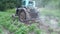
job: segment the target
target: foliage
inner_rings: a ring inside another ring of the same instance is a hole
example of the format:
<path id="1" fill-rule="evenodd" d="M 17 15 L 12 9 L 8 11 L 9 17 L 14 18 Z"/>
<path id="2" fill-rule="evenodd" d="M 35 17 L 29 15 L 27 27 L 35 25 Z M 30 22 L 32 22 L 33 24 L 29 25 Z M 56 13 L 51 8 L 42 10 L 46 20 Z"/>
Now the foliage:
<path id="1" fill-rule="evenodd" d="M 35 32 L 35 34 L 41 34 L 41 30 L 40 29 L 36 29 Z"/>
<path id="2" fill-rule="evenodd" d="M 51 9 L 49 8 L 53 9 L 51 8 L 56 9 L 60 9 L 60 0 L 33 0 L 36 1 L 36 6 L 39 7 L 48 8 Z"/>
<path id="3" fill-rule="evenodd" d="M 0 34 L 4 34 L 1 24 L 0 27 Z"/>
<path id="4" fill-rule="evenodd" d="M 9 15 L 13 15 L 11 14 L 15 13 L 15 9 L 10 10 L 12 9 L 8 10 L 5 11 L 7 12 L 3 11 L 5 12 L 0 12 L 0 25 L 7 29 L 7 31 L 8 29 L 10 33 L 19 34 L 28 34 L 28 33 L 33 31 L 37 31 L 38 30 L 34 30 L 36 29 L 36 25 L 32 24 L 33 25 L 29 26 L 23 23 L 19 22 L 16 21 L 15 24 L 12 20 L 12 17 Z M 2 31 L 1 29 L 0 31 Z"/>
<path id="5" fill-rule="evenodd" d="M 4 10 L 11 9 L 16 7 L 20 7 L 21 5 L 21 0 L 0 0 L 0 10 Z"/>
<path id="6" fill-rule="evenodd" d="M 0 27 L 0 33 L 2 33 L 2 29 Z"/>
<path id="7" fill-rule="evenodd" d="M 2 10 L 12 9 L 12 8 L 20 7 L 22 3 L 21 3 L 22 0 L 0 0 L 0 12 Z M 37 1 L 37 0 L 34 1 L 38 2 L 37 5 L 42 6 L 42 7 L 49 7 L 50 8 L 51 7 L 51 8 L 54 8 L 55 7 L 55 8 L 59 8 L 60 9 L 60 0 L 39 0 Z M 38 3 L 40 3 L 39 5 Z M 40 2 L 39 1 L 40 1 Z"/>

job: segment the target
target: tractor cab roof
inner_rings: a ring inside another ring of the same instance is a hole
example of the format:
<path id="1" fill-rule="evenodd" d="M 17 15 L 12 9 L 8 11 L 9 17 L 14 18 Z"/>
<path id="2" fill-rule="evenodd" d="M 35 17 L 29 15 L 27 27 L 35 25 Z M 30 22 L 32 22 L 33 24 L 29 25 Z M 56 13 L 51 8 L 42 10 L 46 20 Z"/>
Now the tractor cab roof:
<path id="1" fill-rule="evenodd" d="M 34 7 L 35 7 L 35 1 L 29 0 L 23 0 L 22 3 L 23 6 L 30 6 L 30 5 Z"/>

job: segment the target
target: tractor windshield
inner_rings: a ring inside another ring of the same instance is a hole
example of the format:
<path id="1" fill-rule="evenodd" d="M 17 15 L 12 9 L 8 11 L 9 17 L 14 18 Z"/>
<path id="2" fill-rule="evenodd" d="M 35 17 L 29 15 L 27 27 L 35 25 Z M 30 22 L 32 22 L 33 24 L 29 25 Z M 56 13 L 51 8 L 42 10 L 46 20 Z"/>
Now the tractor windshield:
<path id="1" fill-rule="evenodd" d="M 28 4 L 30 5 L 28 6 L 33 6 L 33 2 L 31 1 L 30 0 Z"/>
<path id="2" fill-rule="evenodd" d="M 26 3 L 26 1 L 22 1 L 24 2 L 21 4 L 25 5 Z"/>
<path id="3" fill-rule="evenodd" d="M 29 4 L 33 4 L 32 0 L 31 2 L 30 0 Z"/>

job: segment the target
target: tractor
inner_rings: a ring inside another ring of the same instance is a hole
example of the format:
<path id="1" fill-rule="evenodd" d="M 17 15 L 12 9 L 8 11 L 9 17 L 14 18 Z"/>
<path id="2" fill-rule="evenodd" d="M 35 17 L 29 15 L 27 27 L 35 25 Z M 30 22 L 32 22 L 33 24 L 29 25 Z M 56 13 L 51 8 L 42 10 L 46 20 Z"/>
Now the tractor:
<path id="1" fill-rule="evenodd" d="M 15 16 L 18 16 L 19 21 L 22 22 L 33 21 L 37 21 L 39 18 L 39 13 L 35 6 L 35 1 L 29 0 L 22 0 L 22 3 L 20 8 L 19 6 L 16 10 L 16 12 Z"/>

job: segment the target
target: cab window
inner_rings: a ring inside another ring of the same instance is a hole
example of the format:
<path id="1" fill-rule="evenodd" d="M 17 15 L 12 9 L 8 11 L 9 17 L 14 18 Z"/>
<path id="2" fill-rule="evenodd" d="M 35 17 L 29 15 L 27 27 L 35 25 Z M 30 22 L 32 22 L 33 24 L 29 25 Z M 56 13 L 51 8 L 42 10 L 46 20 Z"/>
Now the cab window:
<path id="1" fill-rule="evenodd" d="M 25 5 L 26 3 L 26 1 L 22 1 L 24 2 L 21 4 Z"/>

